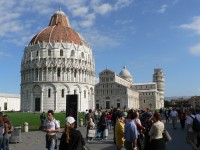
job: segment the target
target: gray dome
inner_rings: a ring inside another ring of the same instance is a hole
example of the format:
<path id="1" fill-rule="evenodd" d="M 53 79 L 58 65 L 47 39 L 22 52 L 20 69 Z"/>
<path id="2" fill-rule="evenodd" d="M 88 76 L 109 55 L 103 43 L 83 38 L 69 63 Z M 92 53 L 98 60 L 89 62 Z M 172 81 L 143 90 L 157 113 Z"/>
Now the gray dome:
<path id="1" fill-rule="evenodd" d="M 124 66 L 122 70 L 119 74 L 120 77 L 125 79 L 126 80 L 132 81 L 132 76 L 130 72 L 128 70 L 126 66 Z"/>

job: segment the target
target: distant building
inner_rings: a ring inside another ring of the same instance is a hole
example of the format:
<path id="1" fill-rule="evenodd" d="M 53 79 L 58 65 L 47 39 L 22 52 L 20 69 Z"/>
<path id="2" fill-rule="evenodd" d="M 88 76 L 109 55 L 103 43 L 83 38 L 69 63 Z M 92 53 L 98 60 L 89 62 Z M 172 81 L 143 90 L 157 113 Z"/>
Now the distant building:
<path id="1" fill-rule="evenodd" d="M 190 105 L 194 108 L 200 108 L 200 96 L 193 96 L 188 100 Z"/>
<path id="2" fill-rule="evenodd" d="M 94 108 L 94 96 L 95 74 L 95 61 L 93 55 L 93 51 L 87 43 L 79 33 L 74 31 L 71 27 L 68 18 L 65 13 L 59 10 L 54 13 L 49 22 L 49 26 L 43 29 L 39 32 L 31 39 L 29 44 L 25 47 L 23 56 L 21 64 L 21 110 L 26 111 L 46 111 L 50 109 L 58 112 L 66 110 L 66 95 L 71 94 L 78 94 L 78 111 L 84 111 L 89 108 Z"/>
<path id="3" fill-rule="evenodd" d="M 149 108 L 153 110 L 154 109 L 159 109 L 164 107 L 164 74 L 162 69 L 154 69 L 153 80 L 153 82 L 147 83 L 135 83 L 133 82 L 133 78 L 128 70 L 125 65 L 122 70 L 118 75 L 113 71 L 106 69 L 99 73 L 99 81 L 100 82 L 95 85 L 95 98 L 96 108 L 104 108 L 109 109 L 113 107 L 124 109 L 124 108 L 129 109 L 133 108 L 136 109 L 145 109 Z"/>
<path id="4" fill-rule="evenodd" d="M 8 94 L 0 93 L 0 111 L 20 111 L 20 95 L 18 94 Z"/>
<path id="5" fill-rule="evenodd" d="M 171 101 L 171 105 L 177 105 L 188 104 L 189 103 L 188 99 L 182 98 L 178 98 L 176 99 L 172 99 Z"/>

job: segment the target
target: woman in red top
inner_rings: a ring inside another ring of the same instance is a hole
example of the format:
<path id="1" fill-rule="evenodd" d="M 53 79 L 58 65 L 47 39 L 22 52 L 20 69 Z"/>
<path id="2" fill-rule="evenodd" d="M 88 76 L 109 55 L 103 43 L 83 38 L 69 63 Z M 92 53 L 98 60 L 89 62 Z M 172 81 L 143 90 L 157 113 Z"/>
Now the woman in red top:
<path id="1" fill-rule="evenodd" d="M 111 117 L 111 113 L 109 112 L 107 115 L 107 122 L 108 130 L 111 131 L 112 129 Z"/>

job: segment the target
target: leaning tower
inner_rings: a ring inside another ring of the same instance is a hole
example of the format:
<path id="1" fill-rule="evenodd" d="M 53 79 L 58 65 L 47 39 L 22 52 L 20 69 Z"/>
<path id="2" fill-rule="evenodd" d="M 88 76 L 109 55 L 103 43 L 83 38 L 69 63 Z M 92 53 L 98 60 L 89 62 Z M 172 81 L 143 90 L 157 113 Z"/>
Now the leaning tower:
<path id="1" fill-rule="evenodd" d="M 164 83 L 165 79 L 164 76 L 163 69 L 159 68 L 155 68 L 157 69 L 154 69 L 153 79 L 154 80 L 152 81 L 157 83 L 157 90 L 159 91 L 160 95 L 160 105 L 162 109 L 164 106 Z"/>
<path id="2" fill-rule="evenodd" d="M 59 10 L 53 14 L 47 27 L 43 29 L 34 36 L 24 50 L 24 54 L 21 63 L 21 111 L 46 111 L 50 109 L 57 111 L 65 111 L 66 107 L 66 95 L 77 94 L 78 96 L 78 111 L 83 111 L 89 108 L 94 109 L 94 96 L 95 74 L 95 61 L 93 55 L 93 51 L 88 44 L 79 33 L 74 31 L 71 27 L 68 18 L 64 12 Z"/>

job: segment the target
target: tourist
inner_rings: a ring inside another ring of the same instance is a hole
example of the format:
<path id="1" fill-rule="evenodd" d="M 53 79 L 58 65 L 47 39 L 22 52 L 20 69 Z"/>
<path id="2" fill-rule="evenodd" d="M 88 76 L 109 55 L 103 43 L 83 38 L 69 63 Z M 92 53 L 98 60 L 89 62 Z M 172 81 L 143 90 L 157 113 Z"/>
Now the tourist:
<path id="1" fill-rule="evenodd" d="M 66 122 L 65 129 L 61 137 L 60 141 L 59 150 L 82 150 L 84 145 L 85 145 L 85 144 L 84 140 L 80 131 L 75 129 L 75 119 L 72 117 L 70 116 L 66 118 Z"/>
<path id="2" fill-rule="evenodd" d="M 94 122 L 94 116 L 92 112 L 92 109 L 89 109 L 89 111 L 85 116 L 85 127 L 87 128 L 86 133 L 86 139 L 88 139 L 88 129 L 91 127 L 88 127 L 88 124 L 91 117 L 93 122 Z"/>
<path id="3" fill-rule="evenodd" d="M 196 144 L 197 146 L 197 134 L 199 133 L 194 132 L 192 128 L 193 119 L 191 118 L 195 118 L 195 115 L 193 113 L 195 112 L 191 109 L 190 108 L 187 112 L 186 121 L 186 132 L 187 130 L 186 137 L 186 142 L 191 145 L 192 149 L 192 150 L 196 150 L 197 149 Z"/>
<path id="4" fill-rule="evenodd" d="M 184 114 L 183 109 L 181 109 L 179 114 L 179 118 L 182 130 L 183 129 L 185 128 L 185 122 L 186 118 L 185 117 L 185 112 Z"/>
<path id="5" fill-rule="evenodd" d="M 124 130 L 125 122 L 124 124 L 125 118 L 125 114 L 123 112 L 119 112 L 121 113 L 118 113 L 118 118 L 116 123 L 115 132 L 115 138 L 117 149 L 118 150 L 122 150 L 126 149 L 124 147 L 124 140 L 125 142 L 124 135 Z"/>
<path id="6" fill-rule="evenodd" d="M 196 111 L 196 115 L 195 116 L 200 123 L 200 108 L 197 108 Z M 197 135 L 197 149 L 200 145 L 200 131 Z"/>
<path id="7" fill-rule="evenodd" d="M 56 149 L 57 145 L 57 134 L 55 133 L 60 132 L 60 125 L 59 121 L 58 121 L 54 118 L 54 114 L 53 110 L 49 110 L 48 113 L 48 120 L 46 120 L 44 124 L 44 128 L 43 131 L 46 132 L 46 147 L 48 150 L 52 150 Z"/>
<path id="8" fill-rule="evenodd" d="M 173 129 L 176 129 L 178 127 L 176 126 L 177 124 L 178 113 L 175 109 L 174 107 L 170 113 L 170 114 L 172 121 Z"/>
<path id="9" fill-rule="evenodd" d="M 99 123 L 98 128 L 98 132 L 101 134 L 100 137 L 103 141 L 104 139 L 104 132 L 107 127 L 106 122 L 106 114 L 107 113 L 103 112 L 99 120 L 99 121 L 98 125 Z"/>
<path id="10" fill-rule="evenodd" d="M 137 141 L 138 147 L 139 150 L 143 149 L 144 145 L 143 142 L 144 144 L 144 134 L 143 134 L 145 129 L 144 125 L 143 127 L 139 118 L 140 114 L 139 116 L 139 112 L 135 112 L 137 113 L 137 117 L 135 118 L 135 122 L 137 127 L 138 133 L 138 137 Z"/>
<path id="11" fill-rule="evenodd" d="M 164 113 L 165 117 L 166 123 L 169 123 L 169 115 L 170 117 L 169 110 L 167 108 Z"/>
<path id="12" fill-rule="evenodd" d="M 9 141 L 11 137 L 12 126 L 10 121 L 8 117 L 8 115 L 4 115 L 3 117 L 4 125 L 4 130 L 3 143 L 3 147 L 2 145 L 3 149 L 4 150 L 9 150 Z"/>
<path id="13" fill-rule="evenodd" d="M 117 109 L 118 108 L 114 108 L 113 111 L 111 118 L 112 123 L 113 127 L 114 135 L 113 137 L 115 145 L 116 144 L 115 137 L 115 128 L 117 117 L 117 112 L 118 114 Z"/>
<path id="14" fill-rule="evenodd" d="M 41 127 L 40 125 L 40 130 L 43 130 L 44 125 L 46 118 L 45 112 L 44 112 L 40 115 Z"/>
<path id="15" fill-rule="evenodd" d="M 94 113 L 95 124 L 99 123 L 98 122 L 98 109 L 96 109 Z"/>
<path id="16" fill-rule="evenodd" d="M 132 112 L 131 111 L 130 116 L 131 121 L 127 123 L 126 122 L 125 128 L 125 132 L 124 137 L 125 135 L 125 141 L 124 145 L 126 150 L 137 150 L 137 142 L 138 134 L 137 127 L 135 123 L 135 119 L 137 115 L 136 112 Z"/>
<path id="17" fill-rule="evenodd" d="M 156 112 L 155 112 L 153 116 L 154 123 L 153 124 L 151 127 L 150 132 L 149 130 L 150 141 L 150 145 L 149 150 L 151 149 L 152 150 L 165 150 L 165 142 L 163 138 L 162 134 L 164 130 L 164 124 L 165 123 L 161 122 L 161 117 L 160 113 Z"/>
<path id="18" fill-rule="evenodd" d="M 92 118 L 90 118 L 88 122 L 87 129 L 88 133 L 89 131 L 90 130 L 91 130 L 95 128 L 95 124 Z M 89 137 L 87 134 L 88 139 L 88 143 L 89 142 L 93 140 L 93 137 Z"/>
<path id="19" fill-rule="evenodd" d="M 4 129 L 4 125 L 3 114 L 4 113 L 0 112 L 0 147 L 3 143 L 3 139 Z"/>
<path id="20" fill-rule="evenodd" d="M 111 114 L 110 111 L 107 115 L 107 122 L 108 130 L 111 131 L 112 129 Z"/>

